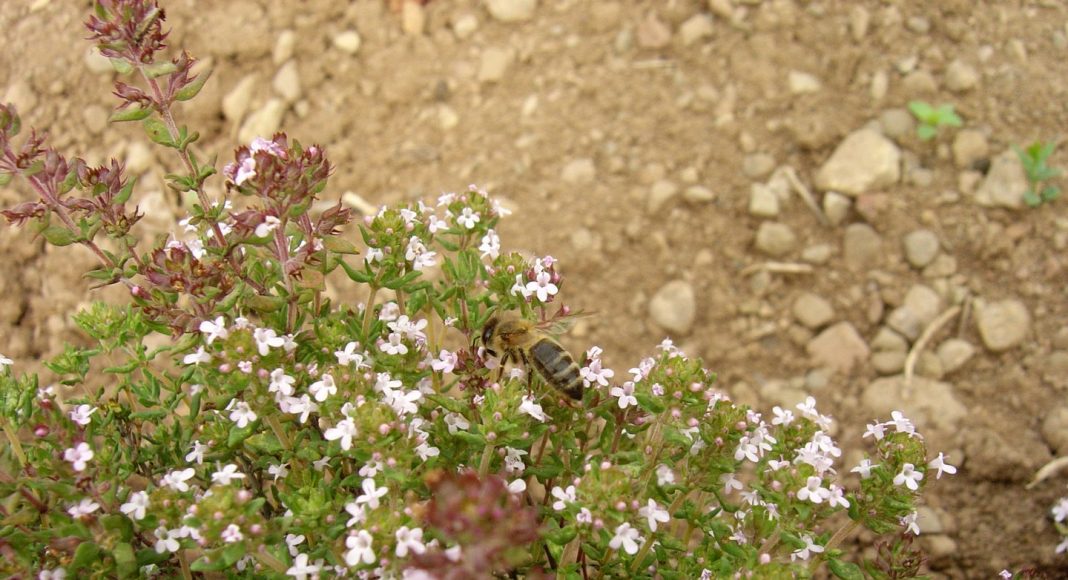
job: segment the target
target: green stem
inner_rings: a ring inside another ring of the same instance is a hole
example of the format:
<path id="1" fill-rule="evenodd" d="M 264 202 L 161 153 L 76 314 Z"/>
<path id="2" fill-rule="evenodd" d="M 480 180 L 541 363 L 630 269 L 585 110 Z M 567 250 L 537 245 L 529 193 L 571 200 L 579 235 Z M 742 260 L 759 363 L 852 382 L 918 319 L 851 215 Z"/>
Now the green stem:
<path id="1" fill-rule="evenodd" d="M 28 461 L 24 451 L 18 438 L 17 433 L 9 422 L 5 420 L 3 422 L 3 430 L 11 446 L 12 450 L 19 461 L 20 467 L 24 469 L 28 465 Z"/>
<path id="2" fill-rule="evenodd" d="M 487 444 L 481 457 L 479 469 L 479 474 L 482 478 L 487 475 L 495 447 L 493 444 Z"/>
<path id="3" fill-rule="evenodd" d="M 824 552 L 815 556 L 809 566 L 810 573 L 814 573 L 818 566 L 825 558 L 824 554 L 835 548 L 859 526 L 860 522 L 852 519 L 850 522 L 839 529 L 834 534 L 824 547 Z"/>
<path id="4" fill-rule="evenodd" d="M 273 416 L 267 416 L 265 420 L 284 448 L 288 451 L 292 450 L 292 443 L 285 431 L 279 422 L 277 417 Z"/>
<path id="5" fill-rule="evenodd" d="M 362 328 L 362 337 L 364 341 L 367 341 L 369 335 L 373 313 L 374 301 L 379 288 L 373 284 L 371 286 L 370 292 L 365 303 L 364 314 L 364 318 Z M 367 344 L 364 346 L 370 348 Z"/>
<path id="6" fill-rule="evenodd" d="M 279 574 L 286 574 L 287 568 L 285 564 L 267 551 L 265 546 L 261 546 L 258 550 L 253 551 L 253 555 L 261 564 Z"/>

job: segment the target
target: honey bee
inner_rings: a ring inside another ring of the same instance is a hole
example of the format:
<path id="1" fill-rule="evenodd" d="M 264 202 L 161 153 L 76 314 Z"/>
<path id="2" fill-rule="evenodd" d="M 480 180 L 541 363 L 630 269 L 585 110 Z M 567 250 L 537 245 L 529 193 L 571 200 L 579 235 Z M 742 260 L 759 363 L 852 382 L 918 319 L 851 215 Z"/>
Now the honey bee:
<path id="1" fill-rule="evenodd" d="M 528 374 L 533 370 L 548 384 L 575 400 L 582 400 L 584 383 L 580 375 L 580 367 L 570 353 L 536 323 L 522 318 L 506 319 L 495 314 L 488 319 L 483 328 L 481 336 L 482 342 L 489 354 L 493 356 L 501 355 L 501 368 L 510 360 L 521 362 L 527 370 Z"/>

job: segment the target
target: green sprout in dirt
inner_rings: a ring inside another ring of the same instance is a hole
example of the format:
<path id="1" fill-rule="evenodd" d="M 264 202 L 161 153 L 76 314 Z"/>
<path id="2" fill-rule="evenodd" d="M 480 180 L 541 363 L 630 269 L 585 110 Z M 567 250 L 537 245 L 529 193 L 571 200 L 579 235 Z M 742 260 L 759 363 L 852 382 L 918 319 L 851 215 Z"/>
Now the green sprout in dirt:
<path id="1" fill-rule="evenodd" d="M 935 107 L 925 101 L 910 101 L 907 107 L 920 123 L 917 129 L 917 136 L 924 141 L 928 141 L 936 137 L 942 127 L 962 127 L 962 120 L 956 113 L 952 104 L 945 104 Z"/>
<path id="2" fill-rule="evenodd" d="M 1055 143 L 1044 143 L 1037 140 L 1025 149 L 1018 146 L 1013 146 L 1022 163 L 1030 186 L 1024 195 L 1024 202 L 1031 207 L 1037 207 L 1046 202 L 1051 202 L 1060 196 L 1060 188 L 1047 182 L 1061 175 L 1062 171 L 1058 168 L 1050 167 L 1046 162 L 1054 152 L 1056 147 Z"/>

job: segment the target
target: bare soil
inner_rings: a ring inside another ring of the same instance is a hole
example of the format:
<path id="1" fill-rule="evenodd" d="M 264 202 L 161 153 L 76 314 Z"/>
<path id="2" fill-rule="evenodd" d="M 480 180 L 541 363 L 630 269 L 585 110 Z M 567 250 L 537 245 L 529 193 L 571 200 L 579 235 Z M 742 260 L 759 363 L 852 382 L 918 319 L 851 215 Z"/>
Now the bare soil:
<path id="1" fill-rule="evenodd" d="M 1043 423 L 1064 403 L 1068 383 L 1067 218 L 1064 199 L 1036 210 L 982 207 L 972 199 L 967 181 L 1012 144 L 1060 140 L 1068 127 L 1068 4 L 1054 0 L 856 0 L 683 0 L 602 2 L 541 0 L 532 19 L 502 23 L 476 0 L 436 0 L 405 15 L 378 1 L 173 0 L 166 2 L 172 44 L 212 63 L 215 76 L 180 121 L 201 132 L 200 150 L 228 160 L 247 119 L 281 98 L 285 111 L 279 127 L 303 142 L 322 144 L 337 167 L 330 195 L 352 192 L 375 205 L 431 196 L 478 182 L 516 211 L 500 227 L 504 245 L 561 259 L 565 302 L 597 313 L 565 340 L 577 353 L 596 343 L 619 376 L 669 334 L 686 352 L 704 357 L 727 392 L 764 410 L 810 392 L 838 421 L 838 436 L 855 459 L 864 425 L 875 418 L 860 396 L 878 374 L 868 359 L 846 373 L 821 374 L 805 347 L 816 334 L 793 317 L 794 300 L 809 291 L 831 302 L 835 322 L 848 322 L 869 342 L 917 283 L 988 300 L 1015 299 L 1025 304 L 1032 321 L 1021 344 L 999 354 L 986 349 L 968 310 L 937 334 L 928 349 L 953 336 L 977 346 L 976 356 L 943 379 L 968 412 L 953 428 L 930 432 L 931 449 L 947 451 L 959 475 L 931 484 L 927 498 L 936 527 L 921 536 L 935 576 L 988 579 L 1003 568 L 1039 567 L 1054 577 L 1068 577 L 1068 561 L 1052 552 L 1058 538 L 1048 514 L 1052 502 L 1065 492 L 1063 475 L 1027 491 L 1023 486 L 1041 465 L 1067 450 L 1068 436 Z M 146 158 L 136 126 L 106 126 L 114 73 L 90 66 L 82 23 L 90 2 L 28 0 L 5 3 L 0 13 L 0 90 L 21 107 L 25 125 L 49 129 L 53 146 L 96 163 L 109 156 L 137 156 L 146 236 L 175 229 L 181 202 L 165 189 L 162 177 L 177 161 L 156 148 Z M 772 167 L 791 166 L 819 200 L 814 175 L 846 135 L 917 99 L 955 105 L 967 128 L 980 130 L 990 151 L 969 168 L 954 165 L 953 129 L 926 143 L 910 133 L 893 137 L 905 160 L 902 180 L 856 198 L 842 223 L 824 226 L 797 195 L 784 200 L 778 218 L 796 233 L 795 248 L 774 260 L 754 248 L 755 232 L 765 220 L 749 212 L 750 190 Z M 88 252 L 47 248 L 28 233 L 0 227 L 0 248 L 9 272 L 0 278 L 0 351 L 28 370 L 80 339 L 69 315 L 93 298 L 122 299 L 115 291 L 91 292 L 81 274 L 92 264 Z M 692 286 L 697 306 L 693 329 L 674 335 L 657 326 L 648 313 L 651 296 L 672 279 Z M 919 227 L 934 231 L 956 267 L 941 277 L 928 278 L 904 259 L 902 237 Z M 868 223 L 883 242 L 878 260 L 857 269 L 844 261 L 843 234 L 851 223 Z M 828 245 L 830 257 L 802 275 L 749 268 L 773 261 L 801 264 L 805 248 Z M 979 74 L 972 87 L 950 82 L 949 65 L 958 59 Z M 357 30 L 361 45 L 353 55 L 333 44 L 337 34 Z M 0 206 L 29 198 L 26 187 L 0 188 Z M 790 72 L 812 74 L 819 87 L 791 87 Z M 299 84 L 275 77 L 291 61 Z M 593 171 L 566 172 L 565 166 L 586 158 Z M 710 34 L 696 32 L 698 14 L 711 18 Z M 1068 166 L 1068 154 L 1057 152 L 1050 164 Z M 234 90 L 249 78 L 246 98 Z"/>

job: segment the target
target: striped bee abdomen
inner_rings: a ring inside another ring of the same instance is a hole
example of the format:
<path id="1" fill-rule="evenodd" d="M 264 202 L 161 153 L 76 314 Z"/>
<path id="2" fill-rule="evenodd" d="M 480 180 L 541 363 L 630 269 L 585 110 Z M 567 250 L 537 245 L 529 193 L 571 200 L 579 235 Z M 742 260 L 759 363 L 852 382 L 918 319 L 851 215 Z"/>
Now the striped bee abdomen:
<path id="1" fill-rule="evenodd" d="M 583 382 L 580 376 L 580 368 L 571 355 L 560 345 L 554 341 L 543 337 L 535 343 L 529 350 L 530 354 L 530 362 L 545 381 L 555 388 L 562 391 L 570 397 L 577 400 L 582 399 Z"/>

